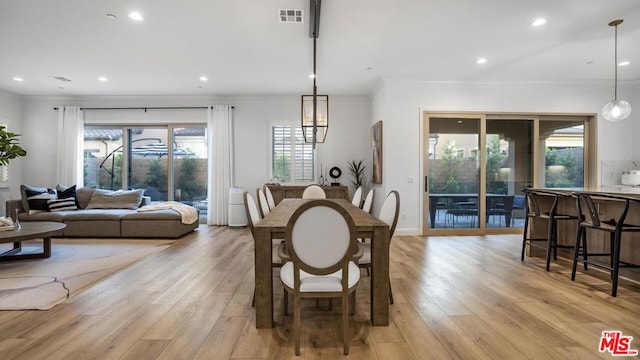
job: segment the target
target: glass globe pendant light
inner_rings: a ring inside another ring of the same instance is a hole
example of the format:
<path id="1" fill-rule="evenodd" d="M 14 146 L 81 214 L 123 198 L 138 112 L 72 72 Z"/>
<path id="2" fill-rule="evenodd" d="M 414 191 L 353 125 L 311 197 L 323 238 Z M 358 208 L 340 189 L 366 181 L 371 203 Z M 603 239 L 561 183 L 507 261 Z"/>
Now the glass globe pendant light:
<path id="1" fill-rule="evenodd" d="M 615 26 L 615 49 L 614 62 L 615 72 L 614 99 L 606 104 L 605 105 L 602 110 L 602 115 L 606 120 L 610 121 L 615 122 L 623 120 L 629 116 L 631 111 L 631 105 L 626 101 L 622 100 L 618 100 L 617 95 L 617 74 L 618 70 L 617 55 L 617 26 L 621 24 L 624 21 L 621 19 L 611 21 L 608 26 Z"/>

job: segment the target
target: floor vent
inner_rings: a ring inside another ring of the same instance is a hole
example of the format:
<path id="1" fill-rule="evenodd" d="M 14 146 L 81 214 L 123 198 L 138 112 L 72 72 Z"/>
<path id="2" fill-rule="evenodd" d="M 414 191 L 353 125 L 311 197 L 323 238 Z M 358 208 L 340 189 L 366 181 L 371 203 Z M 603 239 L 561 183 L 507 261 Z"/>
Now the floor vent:
<path id="1" fill-rule="evenodd" d="M 279 21 L 282 23 L 303 23 L 303 10 L 301 9 L 279 9 Z"/>

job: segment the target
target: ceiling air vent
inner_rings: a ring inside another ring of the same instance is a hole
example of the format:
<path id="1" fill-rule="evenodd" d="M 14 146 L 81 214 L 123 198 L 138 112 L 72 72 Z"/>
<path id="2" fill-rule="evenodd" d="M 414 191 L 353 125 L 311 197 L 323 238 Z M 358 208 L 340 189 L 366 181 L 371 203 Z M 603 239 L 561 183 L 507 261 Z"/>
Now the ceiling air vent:
<path id="1" fill-rule="evenodd" d="M 279 21 L 282 23 L 303 23 L 303 10 L 301 9 L 279 9 Z"/>
<path id="2" fill-rule="evenodd" d="M 71 82 L 71 80 L 63 76 L 53 76 L 53 78 L 55 78 L 57 80 L 64 82 Z"/>

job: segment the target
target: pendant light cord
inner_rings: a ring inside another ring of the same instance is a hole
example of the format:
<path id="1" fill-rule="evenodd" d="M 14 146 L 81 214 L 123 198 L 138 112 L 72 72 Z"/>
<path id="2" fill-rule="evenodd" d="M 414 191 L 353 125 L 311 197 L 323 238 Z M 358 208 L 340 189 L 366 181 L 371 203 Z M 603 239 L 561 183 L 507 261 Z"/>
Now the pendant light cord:
<path id="1" fill-rule="evenodd" d="M 318 34 L 314 30 L 313 39 L 313 113 L 312 118 L 313 122 L 312 135 L 312 149 L 316 149 L 317 135 L 317 88 L 316 81 L 317 77 L 316 68 L 316 45 Z M 318 30 L 318 5 L 316 0 L 315 5 L 316 9 L 314 12 L 314 29 Z"/>
<path id="2" fill-rule="evenodd" d="M 617 62 L 618 64 L 617 57 L 617 30 L 618 24 L 616 24 L 615 27 L 615 38 L 614 42 L 615 46 L 614 53 L 614 63 L 615 75 L 614 86 L 615 84 L 614 91 L 614 101 L 617 101 L 617 91 L 618 71 L 618 67 Z"/>
<path id="3" fill-rule="evenodd" d="M 317 89 L 316 80 L 317 76 L 316 71 L 316 42 L 317 38 L 315 36 L 313 39 L 313 75 L 314 73 L 313 80 L 313 139 L 312 148 L 315 149 L 317 140 Z"/>

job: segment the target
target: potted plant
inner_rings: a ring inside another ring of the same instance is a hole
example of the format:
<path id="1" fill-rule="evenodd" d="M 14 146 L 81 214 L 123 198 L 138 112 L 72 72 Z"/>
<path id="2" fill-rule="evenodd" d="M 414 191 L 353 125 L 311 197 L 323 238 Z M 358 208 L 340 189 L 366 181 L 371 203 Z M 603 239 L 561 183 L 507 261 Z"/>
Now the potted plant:
<path id="1" fill-rule="evenodd" d="M 348 163 L 349 169 L 351 174 L 353 178 L 351 184 L 354 189 L 362 186 L 362 187 L 366 186 L 365 173 L 366 165 L 363 164 L 363 160 L 353 160 Z"/>
<path id="2" fill-rule="evenodd" d="M 0 124 L 0 165 L 7 166 L 10 160 L 20 156 L 24 156 L 28 153 L 19 145 L 18 137 L 21 135 L 6 131 L 6 126 Z"/>

